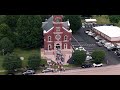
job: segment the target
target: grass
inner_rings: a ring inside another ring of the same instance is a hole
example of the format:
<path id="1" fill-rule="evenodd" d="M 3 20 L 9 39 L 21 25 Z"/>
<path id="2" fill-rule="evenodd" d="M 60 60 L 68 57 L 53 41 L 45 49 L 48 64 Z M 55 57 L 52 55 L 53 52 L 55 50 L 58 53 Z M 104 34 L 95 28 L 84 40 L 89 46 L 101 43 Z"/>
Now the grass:
<path id="1" fill-rule="evenodd" d="M 99 16 L 97 15 L 93 15 L 93 18 L 96 19 L 98 24 L 110 24 L 109 18 L 108 15 L 103 15 Z"/>
<path id="2" fill-rule="evenodd" d="M 64 65 L 64 67 L 70 67 L 68 68 L 76 67 L 76 66 L 72 64 L 67 64 L 69 65 Z"/>
<path id="3" fill-rule="evenodd" d="M 19 57 L 24 57 L 23 64 L 22 66 L 25 67 L 27 65 L 28 57 L 33 54 L 37 54 L 40 55 L 40 49 L 28 50 L 24 50 L 17 48 L 14 50 L 14 53 L 18 54 Z M 2 64 L 3 62 L 4 56 L 0 55 L 0 70 L 5 70 L 2 68 Z M 1 74 L 3 72 L 0 72 L 0 76 Z M 41 62 L 44 63 L 44 61 Z"/>
<path id="4" fill-rule="evenodd" d="M 28 50 L 23 50 L 18 48 L 13 51 L 17 54 L 18 54 L 19 57 L 24 57 L 23 63 L 23 67 L 25 67 L 27 64 L 29 56 L 33 54 L 37 54 L 40 55 L 40 49 Z"/>

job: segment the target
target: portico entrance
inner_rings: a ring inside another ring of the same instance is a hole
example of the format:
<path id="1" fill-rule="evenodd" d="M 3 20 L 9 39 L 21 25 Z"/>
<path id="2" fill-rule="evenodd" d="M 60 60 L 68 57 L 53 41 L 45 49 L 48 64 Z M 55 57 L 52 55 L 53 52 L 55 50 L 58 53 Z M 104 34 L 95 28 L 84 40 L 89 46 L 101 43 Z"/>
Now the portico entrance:
<path id="1" fill-rule="evenodd" d="M 56 49 L 60 49 L 60 44 L 56 44 Z"/>

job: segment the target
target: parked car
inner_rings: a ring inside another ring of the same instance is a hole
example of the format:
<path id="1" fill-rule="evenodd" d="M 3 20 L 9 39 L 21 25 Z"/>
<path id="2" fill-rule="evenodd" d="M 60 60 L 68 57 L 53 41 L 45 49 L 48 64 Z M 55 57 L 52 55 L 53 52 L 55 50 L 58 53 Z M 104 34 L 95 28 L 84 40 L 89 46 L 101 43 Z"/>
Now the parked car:
<path id="1" fill-rule="evenodd" d="M 81 51 L 84 50 L 82 51 L 87 51 L 82 47 L 77 48 Z"/>
<path id="2" fill-rule="evenodd" d="M 93 58 L 90 56 L 86 56 L 86 60 L 91 60 Z"/>
<path id="3" fill-rule="evenodd" d="M 26 75 L 30 75 L 35 74 L 35 71 L 33 70 L 27 70 L 21 74 Z"/>
<path id="4" fill-rule="evenodd" d="M 96 44 L 100 47 L 104 45 L 100 42 L 96 42 Z"/>
<path id="5" fill-rule="evenodd" d="M 101 37 L 97 35 L 95 38 L 94 36 L 95 40 L 98 40 L 96 41 L 103 39 Z"/>
<path id="6" fill-rule="evenodd" d="M 93 32 L 91 36 L 94 37 L 97 35 L 94 33 Z"/>
<path id="7" fill-rule="evenodd" d="M 13 73 L 7 73 L 7 75 L 16 75 Z"/>
<path id="8" fill-rule="evenodd" d="M 94 35 L 93 34 L 91 31 L 87 34 L 90 36 Z"/>
<path id="9" fill-rule="evenodd" d="M 120 50 L 118 48 L 118 50 L 114 52 L 117 56 L 120 56 Z"/>
<path id="10" fill-rule="evenodd" d="M 111 46 L 111 43 L 110 42 L 106 42 L 104 45 L 105 48 L 106 46 L 106 48 Z"/>
<path id="11" fill-rule="evenodd" d="M 52 68 L 47 68 L 43 70 L 42 73 L 50 72 L 54 72 L 54 69 Z"/>
<path id="12" fill-rule="evenodd" d="M 89 68 L 93 66 L 91 63 L 85 63 L 80 66 L 83 68 Z"/>
<path id="13" fill-rule="evenodd" d="M 100 67 L 104 65 L 101 63 L 95 64 L 97 63 L 93 63 L 94 68 L 95 67 Z"/>
<path id="14" fill-rule="evenodd" d="M 103 39 L 98 41 L 102 43 L 100 44 L 104 44 L 103 45 L 106 43 L 107 43 L 107 41 Z"/>
<path id="15" fill-rule="evenodd" d="M 85 30 L 85 32 L 87 35 L 90 31 L 91 30 Z"/>

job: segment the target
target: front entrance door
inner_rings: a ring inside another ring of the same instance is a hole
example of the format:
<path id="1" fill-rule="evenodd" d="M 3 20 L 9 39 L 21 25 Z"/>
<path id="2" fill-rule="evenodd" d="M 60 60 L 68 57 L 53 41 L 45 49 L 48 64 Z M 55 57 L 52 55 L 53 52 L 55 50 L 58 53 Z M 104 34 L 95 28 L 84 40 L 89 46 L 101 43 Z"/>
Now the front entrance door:
<path id="1" fill-rule="evenodd" d="M 60 49 L 60 44 L 56 44 L 56 49 Z"/>

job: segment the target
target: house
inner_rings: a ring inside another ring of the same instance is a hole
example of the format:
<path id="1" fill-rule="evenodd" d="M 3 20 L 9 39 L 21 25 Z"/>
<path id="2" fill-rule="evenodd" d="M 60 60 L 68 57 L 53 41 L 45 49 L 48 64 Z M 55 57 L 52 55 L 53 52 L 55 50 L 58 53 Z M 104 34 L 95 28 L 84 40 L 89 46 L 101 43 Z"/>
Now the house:
<path id="1" fill-rule="evenodd" d="M 42 23 L 43 32 L 44 38 L 44 55 L 47 59 L 51 60 L 50 59 L 55 62 L 61 61 L 61 57 L 62 58 L 62 62 L 63 64 L 67 64 L 67 60 L 71 57 L 72 53 L 71 39 L 72 37 L 72 30 L 70 29 L 70 25 L 69 21 L 64 22 L 62 21 L 63 17 L 63 15 L 52 15 L 49 19 Z"/>

